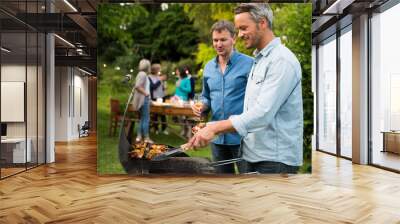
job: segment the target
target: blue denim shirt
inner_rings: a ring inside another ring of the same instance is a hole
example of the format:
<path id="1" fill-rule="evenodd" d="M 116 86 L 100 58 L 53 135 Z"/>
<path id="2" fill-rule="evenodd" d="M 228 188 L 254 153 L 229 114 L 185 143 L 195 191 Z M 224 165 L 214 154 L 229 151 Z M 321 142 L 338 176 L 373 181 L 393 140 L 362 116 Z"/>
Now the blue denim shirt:
<path id="1" fill-rule="evenodd" d="M 300 166 L 303 162 L 303 110 L 301 80 L 302 73 L 300 64 L 295 55 L 288 49 L 282 45 L 279 38 L 276 38 L 257 54 L 247 84 L 244 105 L 244 111 L 241 115 L 232 116 L 230 119 L 234 127 L 243 138 L 242 147 L 243 158 L 247 161 L 251 162 L 270 161 L 281 162 L 288 165 L 295 166 Z"/>
<path id="2" fill-rule="evenodd" d="M 216 57 L 208 62 L 204 68 L 203 79 L 203 86 L 202 97 L 203 103 L 207 105 L 209 109 L 211 109 L 212 116 L 211 120 L 214 121 L 224 120 L 228 119 L 231 115 L 240 114 L 243 112 L 243 104 L 246 85 L 248 75 L 252 66 L 253 60 L 252 58 L 236 51 L 233 52 L 225 70 L 224 74 L 222 74 Z M 239 145 L 241 138 L 237 133 L 229 133 L 219 136 L 212 142 L 216 144 L 233 145 Z"/>

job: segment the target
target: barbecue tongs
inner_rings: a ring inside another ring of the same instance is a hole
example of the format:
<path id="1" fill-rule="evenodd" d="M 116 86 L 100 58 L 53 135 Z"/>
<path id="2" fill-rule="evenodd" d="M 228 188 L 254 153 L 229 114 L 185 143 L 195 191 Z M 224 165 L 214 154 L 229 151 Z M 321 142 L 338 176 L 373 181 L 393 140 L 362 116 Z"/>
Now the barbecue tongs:
<path id="1" fill-rule="evenodd" d="M 186 154 L 184 148 L 183 150 L 181 145 L 180 147 L 176 148 L 174 148 L 158 155 L 152 158 L 151 161 L 162 161 L 167 159 L 171 157 L 187 157 L 188 155 Z"/>

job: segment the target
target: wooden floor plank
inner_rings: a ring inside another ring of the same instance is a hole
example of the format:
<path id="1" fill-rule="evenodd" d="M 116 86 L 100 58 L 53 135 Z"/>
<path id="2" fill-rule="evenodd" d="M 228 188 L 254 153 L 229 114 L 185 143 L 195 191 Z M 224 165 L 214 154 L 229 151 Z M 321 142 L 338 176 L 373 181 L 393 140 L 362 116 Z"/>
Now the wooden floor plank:
<path id="1" fill-rule="evenodd" d="M 121 175 L 111 176 L 97 176 L 96 167 L 96 141 L 94 136 L 73 142 L 56 144 L 56 163 L 42 166 L 0 181 L 0 223 L 173 223 L 400 223 L 400 175 L 369 166 L 356 165 L 348 161 L 318 152 L 313 152 L 313 174 L 297 175 L 286 177 L 278 175 L 231 177 L 133 177 Z"/>

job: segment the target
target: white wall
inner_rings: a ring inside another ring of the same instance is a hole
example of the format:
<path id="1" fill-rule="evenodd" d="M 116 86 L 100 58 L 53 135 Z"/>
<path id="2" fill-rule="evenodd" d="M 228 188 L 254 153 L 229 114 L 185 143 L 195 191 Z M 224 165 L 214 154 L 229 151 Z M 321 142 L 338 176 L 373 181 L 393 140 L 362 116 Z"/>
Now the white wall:
<path id="1" fill-rule="evenodd" d="M 76 139 L 79 137 L 78 128 L 78 124 L 83 125 L 88 119 L 88 78 L 81 72 L 78 69 L 70 67 L 56 67 L 56 87 L 55 100 L 56 132 L 55 141 L 68 141 Z"/>
<path id="2" fill-rule="evenodd" d="M 55 70 L 55 127 L 56 125 L 55 132 L 55 141 L 68 141 L 68 115 L 69 117 L 68 110 L 68 99 L 69 101 L 68 92 L 69 81 L 68 72 L 68 67 L 56 67 Z"/>
<path id="3" fill-rule="evenodd" d="M 12 64 L 3 64 L 1 67 L 2 70 L 1 75 L 2 81 L 20 81 L 25 82 L 25 63 L 24 65 Z"/>

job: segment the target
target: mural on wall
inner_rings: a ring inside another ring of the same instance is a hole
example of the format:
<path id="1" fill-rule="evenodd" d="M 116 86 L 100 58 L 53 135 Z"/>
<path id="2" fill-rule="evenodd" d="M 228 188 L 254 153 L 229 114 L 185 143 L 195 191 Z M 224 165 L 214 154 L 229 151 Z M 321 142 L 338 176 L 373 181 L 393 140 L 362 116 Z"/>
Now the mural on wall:
<path id="1" fill-rule="evenodd" d="M 136 174 L 161 173 L 220 174 L 225 173 L 236 174 L 260 172 L 250 170 L 246 159 L 253 161 L 258 160 L 264 161 L 268 153 L 261 150 L 260 145 L 270 145 L 268 141 L 251 143 L 244 133 L 222 134 L 201 144 L 197 140 L 221 120 L 229 119 L 228 115 L 241 114 L 243 110 L 243 102 L 231 96 L 233 100 L 223 116 L 216 115 L 222 104 L 214 104 L 217 100 L 213 87 L 209 96 L 203 88 L 209 85 L 207 81 L 210 70 L 206 63 L 212 63 L 216 56 L 223 57 L 224 51 L 240 53 L 243 58 L 240 65 L 229 64 L 226 73 L 229 80 L 229 69 L 239 72 L 232 72 L 232 87 L 226 86 L 228 92 L 237 87 L 237 96 L 251 95 L 251 88 L 246 90 L 246 80 L 251 70 L 255 47 L 249 41 L 248 34 L 241 35 L 239 30 L 243 28 L 233 13 L 238 4 L 231 3 L 195 4 L 179 3 L 142 4 L 127 3 L 123 4 L 101 4 L 98 9 L 98 99 L 97 103 L 98 127 L 98 174 L 118 174 L 123 173 Z M 313 96 L 311 90 L 311 4 L 270 4 L 273 14 L 272 32 L 280 39 L 282 45 L 278 44 L 278 39 L 274 43 L 292 52 L 299 63 L 298 75 L 302 80 L 290 88 L 297 88 L 299 98 L 292 103 L 301 105 L 287 111 L 298 111 L 297 116 L 302 118 L 297 124 L 301 124 L 292 136 L 302 136 L 295 139 L 286 139 L 281 141 L 296 141 L 295 161 L 285 161 L 288 170 L 281 172 L 302 173 L 311 173 L 311 136 L 313 132 Z M 210 33 L 213 24 L 222 20 L 231 21 L 233 28 L 232 34 L 226 27 Z M 196 115 L 196 107 L 202 109 L 208 97 L 212 96 L 209 114 Z M 265 122 L 265 127 L 253 129 L 260 135 L 274 134 Z M 221 144 L 225 147 L 229 156 L 216 153 Z M 262 28 L 267 30 L 270 25 L 265 18 Z M 245 143 L 239 147 L 241 137 Z M 256 117 L 249 112 L 248 118 Z M 260 80 L 253 85 L 264 83 Z M 292 59 L 290 52 L 286 57 Z M 224 103 L 229 104 L 225 96 Z M 258 157 L 250 159 L 250 155 Z M 285 135 L 280 133 L 279 138 Z"/>

